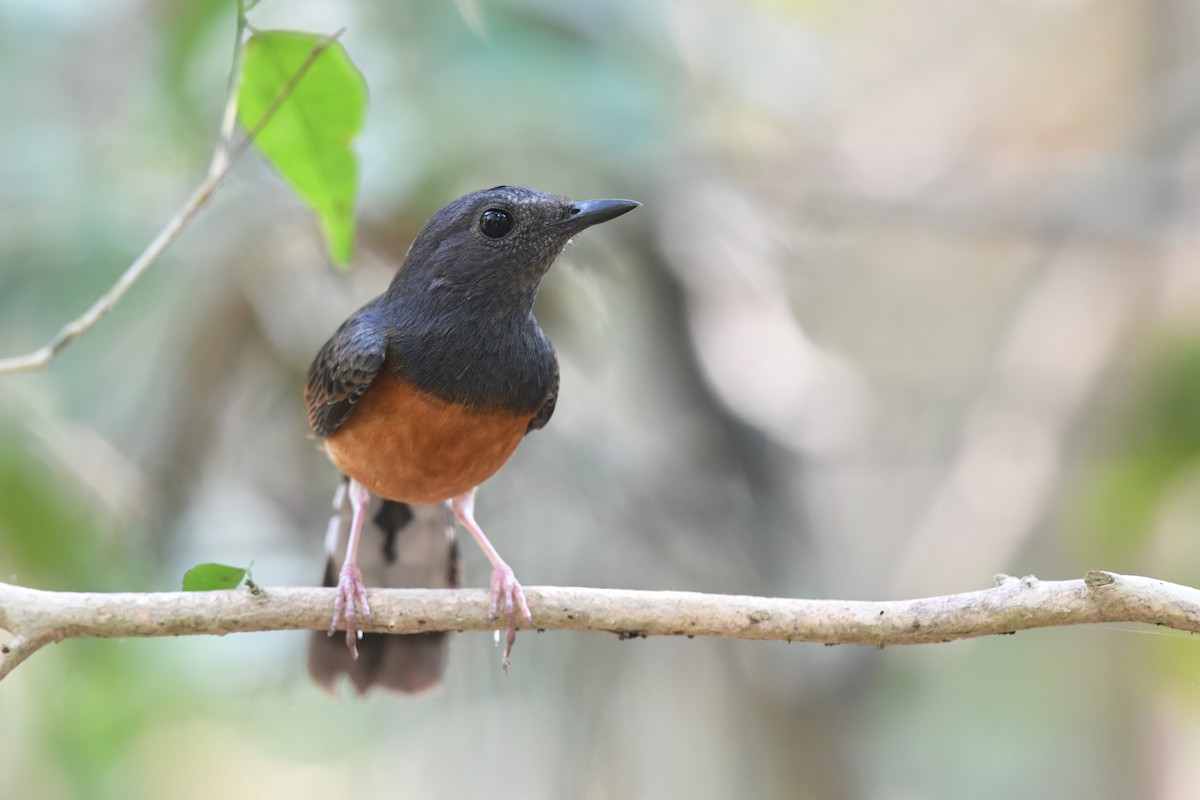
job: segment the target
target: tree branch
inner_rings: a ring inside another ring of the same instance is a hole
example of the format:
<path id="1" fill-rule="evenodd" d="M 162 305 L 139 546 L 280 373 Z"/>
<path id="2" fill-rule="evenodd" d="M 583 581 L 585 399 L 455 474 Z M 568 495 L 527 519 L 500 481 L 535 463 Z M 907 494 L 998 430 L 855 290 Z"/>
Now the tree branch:
<path id="1" fill-rule="evenodd" d="M 538 629 L 607 632 L 626 638 L 668 635 L 882 646 L 942 642 L 1029 629 L 1093 623 L 1137 622 L 1200 633 L 1200 590 L 1149 578 L 1094 571 L 1081 580 L 1054 581 L 998 576 L 996 587 L 982 591 L 903 601 L 802 600 L 678 592 L 549 587 L 528 587 L 525 592 Z M 213 592 L 121 594 L 46 592 L 0 583 L 0 627 L 15 636 L 0 648 L 0 679 L 46 643 L 77 637 L 149 637 L 285 630 L 324 630 L 328 624 L 336 590 L 323 588 L 260 588 Z M 481 631 L 495 627 L 487 618 L 487 594 L 482 590 L 368 589 L 372 618 L 364 630 L 392 634 L 444 631 Z"/>
<path id="2" fill-rule="evenodd" d="M 313 50 L 255 125 L 237 145 L 233 145 L 232 136 L 237 114 L 237 100 L 242 56 L 245 46 L 245 33 L 248 28 L 244 3 L 239 2 L 237 32 L 227 98 L 217 144 L 205 179 L 147 247 L 108 290 L 82 315 L 68 323 L 45 345 L 24 355 L 0 359 L 0 375 L 43 369 L 66 347 L 97 324 L 101 318 L 113 309 L 135 283 L 163 254 L 207 204 L 237 160 L 290 95 L 319 55 L 342 35 L 344 28 L 323 39 Z"/>

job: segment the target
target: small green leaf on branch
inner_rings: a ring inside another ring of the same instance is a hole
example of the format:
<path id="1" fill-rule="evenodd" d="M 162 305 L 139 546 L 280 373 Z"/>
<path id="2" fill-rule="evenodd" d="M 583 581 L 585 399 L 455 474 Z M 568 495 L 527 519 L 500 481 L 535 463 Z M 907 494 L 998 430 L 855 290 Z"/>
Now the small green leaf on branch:
<path id="1" fill-rule="evenodd" d="M 224 590 L 237 588 L 247 576 L 248 569 L 216 563 L 204 563 L 196 566 L 188 570 L 183 577 L 182 587 L 183 591 L 205 591 Z"/>

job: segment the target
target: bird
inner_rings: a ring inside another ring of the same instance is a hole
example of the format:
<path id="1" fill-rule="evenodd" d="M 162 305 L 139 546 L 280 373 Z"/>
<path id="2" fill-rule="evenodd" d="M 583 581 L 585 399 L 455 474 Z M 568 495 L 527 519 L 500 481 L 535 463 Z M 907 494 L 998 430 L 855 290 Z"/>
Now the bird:
<path id="1" fill-rule="evenodd" d="M 440 209 L 421 227 L 387 289 L 350 316 L 320 349 L 309 369 L 305 395 L 309 423 L 331 461 L 345 476 L 351 516 L 344 557 L 338 572 L 330 633 L 344 628 L 351 657 L 356 659 L 359 622 L 371 618 L 363 572 L 356 561 L 370 498 L 414 505 L 446 504 L 454 518 L 469 532 L 491 562 L 489 619 L 505 618 L 504 670 L 508 669 L 518 617 L 534 624 L 520 582 L 474 518 L 476 488 L 503 467 L 526 434 L 546 426 L 556 407 L 560 373 L 554 348 L 533 315 L 533 306 L 544 275 L 571 239 L 585 229 L 627 213 L 641 204 L 623 199 L 572 201 L 558 195 L 518 186 L 503 185 L 461 196 Z"/>
<path id="2" fill-rule="evenodd" d="M 402 503 L 373 497 L 365 513 L 358 562 L 365 582 L 378 587 L 458 588 L 461 584 L 461 563 L 451 514 L 445 503 L 422 505 Z M 340 641 L 319 631 L 309 636 L 308 671 L 315 683 L 333 696 L 338 675 L 346 674 L 361 695 L 376 686 L 404 693 L 424 692 L 439 684 L 448 660 L 449 632 L 394 635 L 365 633 L 357 643 L 358 658 Z M 327 557 L 323 586 L 336 587 L 352 519 L 347 493 L 349 479 L 344 476 L 337 486 L 326 536 Z"/>

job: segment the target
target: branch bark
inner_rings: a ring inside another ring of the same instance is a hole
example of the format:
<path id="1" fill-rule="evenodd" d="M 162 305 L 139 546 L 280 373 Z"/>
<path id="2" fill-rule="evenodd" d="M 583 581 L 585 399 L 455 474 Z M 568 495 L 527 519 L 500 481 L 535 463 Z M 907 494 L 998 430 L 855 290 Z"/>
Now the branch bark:
<path id="1" fill-rule="evenodd" d="M 997 575 L 997 586 L 981 591 L 912 600 L 882 601 L 805 600 L 676 592 L 528 586 L 525 591 L 538 630 L 605 631 L 626 638 L 666 635 L 884 646 L 941 642 L 1041 628 L 1093 623 L 1139 622 L 1200 634 L 1200 590 L 1150 578 L 1095 571 L 1080 580 L 1051 581 Z M 14 637 L 0 648 L 0 680 L 45 644 L 76 637 L 150 637 L 286 630 L 324 630 L 328 624 L 336 590 L 321 588 L 262 588 L 186 593 L 77 593 L 41 591 L 0 583 L 0 626 Z M 364 627 L 367 632 L 408 633 L 491 630 L 495 624 L 487 619 L 487 594 L 482 590 L 368 589 L 372 618 Z"/>

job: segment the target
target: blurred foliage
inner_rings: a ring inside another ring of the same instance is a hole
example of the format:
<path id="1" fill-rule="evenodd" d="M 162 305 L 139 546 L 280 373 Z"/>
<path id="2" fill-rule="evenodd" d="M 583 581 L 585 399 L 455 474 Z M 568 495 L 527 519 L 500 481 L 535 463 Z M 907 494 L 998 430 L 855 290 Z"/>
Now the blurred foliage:
<path id="1" fill-rule="evenodd" d="M 113 590 L 121 588 L 139 566 L 131 557 L 127 545 L 114 536 L 119 532 L 106 509 L 78 488 L 76 476 L 53 468 L 37 455 L 38 448 L 23 431 L 15 430 L 15 420 L 6 420 L 0 427 L 0 495 L 4 500 L 0 507 L 0 575 L 23 584 L 63 590 Z M 126 565 L 110 569 L 109 564 Z"/>
<path id="2" fill-rule="evenodd" d="M 255 563 L 262 584 L 317 583 L 334 472 L 308 436 L 299 392 L 309 360 L 339 321 L 381 289 L 427 215 L 460 193 L 507 182 L 581 197 L 629 196 L 646 204 L 627 224 L 582 235 L 547 278 L 536 312 L 559 350 L 564 378 L 556 416 L 480 494 L 479 516 L 524 582 L 861 598 L 912 596 L 980 588 L 998 571 L 1058 579 L 1096 567 L 1200 584 L 1200 296 L 1196 162 L 1200 11 L 1182 0 L 915 4 L 620 0 L 604 2 L 263 2 L 252 13 L 256 29 L 337 30 L 370 88 L 371 104 L 356 146 L 362 166 L 355 269 L 334 271 L 314 219 L 260 156 L 247 155 L 200 218 L 119 308 L 43 373 L 0 380 L 0 577 L 62 590 L 170 590 L 193 563 Z M 457 636 L 444 688 L 429 697 L 330 701 L 305 679 L 302 634 L 120 642 L 72 640 L 38 654 L 0 686 L 0 773 L 25 796 L 44 798 L 200 798 L 221 790 L 265 797 L 473 797 L 497 790 L 528 797 L 1002 798 L 1036 789 L 1047 796 L 1191 798 L 1200 776 L 1200 706 L 1192 638 L 1101 628 L 1045 631 L 939 647 L 876 650 L 697 641 L 634 641 L 567 634 L 522 637 L 506 680 L 487 636 Z M 230 0 L 104 3 L 15 0 L 0 17 L 0 345 L 13 354 L 41 343 L 115 279 L 203 175 L 220 124 L 236 16 Z M 466 583 L 483 584 L 483 558 L 465 546 Z"/>
<path id="3" fill-rule="evenodd" d="M 1105 557 L 1131 564 L 1154 554 L 1153 539 L 1160 526 L 1166 503 L 1177 489 L 1193 495 L 1200 490 L 1200 368 L 1200 338 L 1186 337 L 1169 339 L 1151 354 L 1134 389 L 1127 408 L 1122 411 L 1118 439 L 1109 458 L 1098 467 L 1082 500 L 1084 512 L 1076 530 L 1087 539 L 1087 548 L 1094 548 Z M 1200 562 L 1189 559 L 1171 564 L 1148 563 L 1140 569 L 1179 569 L 1176 579 L 1193 583 L 1200 582 Z"/>

